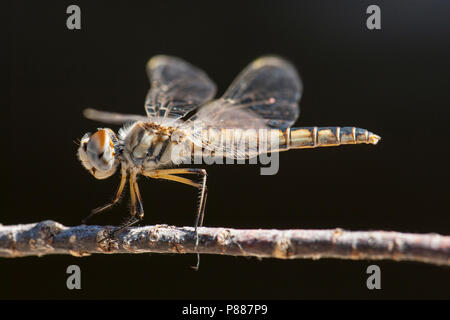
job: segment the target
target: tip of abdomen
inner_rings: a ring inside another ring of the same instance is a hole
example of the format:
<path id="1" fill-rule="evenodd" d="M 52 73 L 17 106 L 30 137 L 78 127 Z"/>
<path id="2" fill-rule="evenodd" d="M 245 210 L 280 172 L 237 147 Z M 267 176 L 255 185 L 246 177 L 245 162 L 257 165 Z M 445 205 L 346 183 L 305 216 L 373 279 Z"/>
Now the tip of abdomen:
<path id="1" fill-rule="evenodd" d="M 371 132 L 369 132 L 368 138 L 368 142 L 371 144 L 376 145 L 381 139 L 381 137 Z"/>

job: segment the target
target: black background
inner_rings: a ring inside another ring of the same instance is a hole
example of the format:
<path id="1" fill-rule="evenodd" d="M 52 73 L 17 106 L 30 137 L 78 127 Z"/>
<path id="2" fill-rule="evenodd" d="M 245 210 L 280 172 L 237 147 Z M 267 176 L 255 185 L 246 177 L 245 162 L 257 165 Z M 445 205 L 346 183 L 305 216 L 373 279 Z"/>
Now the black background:
<path id="1" fill-rule="evenodd" d="M 279 54 L 291 60 L 299 70 L 304 85 L 299 126 L 356 126 L 368 129 L 382 136 L 381 144 L 290 151 L 280 154 L 280 172 L 273 176 L 261 176 L 257 165 L 209 166 L 209 192 L 205 225 L 240 228 L 342 228 L 352 230 L 392 230 L 406 232 L 450 234 L 449 215 L 449 155 L 450 5 L 445 1 L 155 1 L 138 2 L 122 1 L 15 1 L 7 8 L 10 20 L 7 32 L 7 58 L 2 61 L 9 73 L 9 91 L 2 102 L 8 106 L 7 121 L 3 121 L 4 147 L 1 164 L 6 173 L 0 221 L 4 224 L 30 223 L 50 219 L 69 225 L 78 225 L 90 210 L 111 198 L 119 181 L 118 176 L 102 181 L 96 180 L 82 168 L 76 156 L 76 139 L 102 125 L 82 118 L 81 110 L 90 107 L 127 113 L 144 114 L 143 101 L 149 86 L 143 66 L 150 57 L 160 53 L 178 56 L 204 69 L 217 84 L 221 95 L 240 70 L 259 55 L 270 53 Z M 90 257 L 52 256 L 0 260 L 0 298 L 157 298 L 161 299 L 220 298 L 290 299 L 307 298 L 450 298 L 450 277 L 448 268 L 409 262 L 375 262 L 382 270 L 382 290 L 371 291 L 366 288 L 366 269 L 373 261 L 301 260 L 292 261 L 204 255 L 199 273 L 189 269 L 195 262 L 194 255 L 95 255 Z M 168 182 L 141 179 L 140 186 L 146 210 L 145 224 L 163 223 L 182 226 L 193 224 L 197 191 L 189 187 Z M 119 224 L 128 212 L 126 200 L 120 206 L 93 219 L 94 224 Z M 82 290 L 69 291 L 66 287 L 66 267 L 72 264 L 80 265 L 82 272 Z M 66 7 L 71 4 L 80 5 L 82 14 L 82 30 L 71 31 L 66 28 Z M 366 27 L 366 9 L 371 3 L 381 6 L 382 30 L 369 31 Z"/>

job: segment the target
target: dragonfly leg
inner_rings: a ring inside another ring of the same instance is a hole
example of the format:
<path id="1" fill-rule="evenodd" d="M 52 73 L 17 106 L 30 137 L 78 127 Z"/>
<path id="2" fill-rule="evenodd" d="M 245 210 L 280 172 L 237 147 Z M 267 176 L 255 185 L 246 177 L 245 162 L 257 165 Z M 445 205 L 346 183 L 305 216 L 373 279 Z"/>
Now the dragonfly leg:
<path id="1" fill-rule="evenodd" d="M 199 207 L 196 218 L 195 223 L 195 237 L 196 235 L 195 248 L 197 252 L 198 250 L 199 239 L 198 234 L 198 229 L 197 231 L 198 226 L 203 226 L 204 214 L 206 206 L 207 192 L 207 185 L 206 187 L 207 175 L 206 170 L 202 170 L 200 174 L 202 174 L 202 183 Z M 197 270 L 199 269 L 200 261 L 200 255 L 201 254 L 197 253 L 197 263 L 194 269 Z"/>
<path id="2" fill-rule="evenodd" d="M 122 193 L 127 180 L 127 174 L 126 170 L 123 166 L 121 172 L 121 179 L 120 184 L 114 197 L 112 201 L 100 207 L 93 209 L 89 215 L 85 218 L 82 220 L 82 224 L 84 224 L 91 218 L 95 215 L 99 213 L 112 207 L 119 202 Z"/>
<path id="3" fill-rule="evenodd" d="M 107 236 L 106 236 L 97 242 L 100 243 L 108 239 L 110 239 L 114 238 L 115 235 L 125 229 L 132 226 L 141 221 L 142 220 L 135 217 L 133 215 L 128 221 L 115 229 L 109 232 Z"/>
<path id="4" fill-rule="evenodd" d="M 195 168 L 179 168 L 175 169 L 155 170 L 143 174 L 151 178 L 169 180 L 193 186 L 200 189 L 200 200 L 194 226 L 195 228 L 195 249 L 198 250 L 199 239 L 198 234 L 198 227 L 201 227 L 203 224 L 205 208 L 206 208 L 207 190 L 206 182 L 207 180 L 207 173 L 205 169 Z M 176 176 L 176 174 L 197 174 L 202 176 L 202 179 L 200 183 L 191 180 L 183 177 Z M 197 264 L 194 269 L 198 270 L 200 261 L 200 257 L 197 252 Z"/>
<path id="5" fill-rule="evenodd" d="M 118 227 L 110 232 L 107 236 L 99 241 L 99 243 L 107 239 L 113 238 L 115 235 L 123 230 L 132 226 L 143 220 L 144 214 L 142 199 L 139 190 L 136 177 L 136 173 L 130 174 L 130 179 L 129 183 L 130 185 L 131 207 L 131 213 L 130 211 L 131 216 L 128 221 Z"/>
<path id="6" fill-rule="evenodd" d="M 131 211 L 131 215 L 132 217 L 136 217 L 140 220 L 142 220 L 144 216 L 143 204 L 137 182 L 136 175 L 135 173 L 134 173 L 130 175 L 130 192 L 132 203 Z"/>
<path id="7" fill-rule="evenodd" d="M 205 169 L 195 168 L 187 168 L 185 169 L 170 169 L 156 170 L 149 172 L 142 173 L 146 176 L 157 179 L 162 179 L 169 180 L 193 186 L 200 189 L 200 200 L 197 214 L 195 222 L 195 231 L 197 234 L 197 227 L 202 226 L 203 224 L 206 200 L 207 196 L 207 188 L 206 183 L 207 177 L 207 173 Z M 197 174 L 202 176 L 201 184 L 190 179 L 185 178 L 174 175 L 177 174 Z M 197 236 L 196 246 L 198 246 L 198 238 Z"/>

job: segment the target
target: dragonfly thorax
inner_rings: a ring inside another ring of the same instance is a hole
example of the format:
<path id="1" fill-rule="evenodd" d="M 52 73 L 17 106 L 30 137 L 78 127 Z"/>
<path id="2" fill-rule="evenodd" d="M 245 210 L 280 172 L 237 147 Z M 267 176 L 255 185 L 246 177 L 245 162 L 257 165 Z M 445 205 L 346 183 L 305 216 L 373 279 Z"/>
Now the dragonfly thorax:
<path id="1" fill-rule="evenodd" d="M 123 140 L 123 151 L 122 153 L 124 160 L 128 162 L 128 166 L 137 167 L 144 171 L 148 171 L 156 168 L 180 163 L 183 159 L 184 155 L 188 153 L 188 144 L 184 142 L 180 138 L 179 133 L 174 127 L 168 127 L 158 124 L 150 122 L 136 122 L 133 126 L 122 130 L 120 135 Z"/>

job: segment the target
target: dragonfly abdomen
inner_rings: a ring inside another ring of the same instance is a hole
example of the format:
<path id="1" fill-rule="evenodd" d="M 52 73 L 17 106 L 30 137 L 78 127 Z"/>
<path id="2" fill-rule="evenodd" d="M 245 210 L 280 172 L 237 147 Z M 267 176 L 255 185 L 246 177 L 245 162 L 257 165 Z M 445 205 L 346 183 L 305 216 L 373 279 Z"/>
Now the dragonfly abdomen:
<path id="1" fill-rule="evenodd" d="M 319 147 L 336 146 L 346 144 L 360 144 L 364 143 L 369 144 L 377 144 L 381 137 L 365 129 L 353 127 L 301 127 L 297 128 L 289 128 L 282 132 L 286 140 L 286 145 L 287 149 L 294 149 Z"/>
<path id="2" fill-rule="evenodd" d="M 199 148 L 199 154 L 195 150 L 196 146 L 192 144 L 192 154 L 207 156 L 221 156 L 240 159 L 254 157 L 261 153 L 270 152 L 278 152 L 293 149 L 335 146 L 346 144 L 359 144 L 363 143 L 372 144 L 376 144 L 381 138 L 365 129 L 353 127 L 302 127 L 300 128 L 289 128 L 284 130 L 274 129 L 236 129 L 238 128 L 227 129 L 211 128 L 203 131 L 202 134 L 204 148 Z"/>

